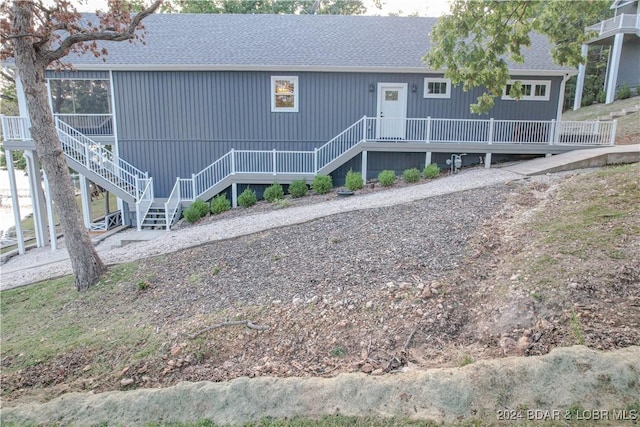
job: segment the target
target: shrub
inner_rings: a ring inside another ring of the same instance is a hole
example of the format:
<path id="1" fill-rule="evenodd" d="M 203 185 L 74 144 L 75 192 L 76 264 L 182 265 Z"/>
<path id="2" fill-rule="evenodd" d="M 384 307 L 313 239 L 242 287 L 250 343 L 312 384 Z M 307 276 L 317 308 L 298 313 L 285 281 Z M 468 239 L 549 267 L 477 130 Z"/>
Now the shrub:
<path id="1" fill-rule="evenodd" d="M 252 206 L 256 204 L 257 202 L 257 197 L 255 191 L 251 190 L 248 186 L 238 197 L 237 201 L 239 206 L 247 208 Z"/>
<path id="2" fill-rule="evenodd" d="M 221 194 L 212 199 L 211 204 L 211 214 L 219 214 L 228 210 L 231 208 L 231 202 L 227 199 L 225 194 Z"/>
<path id="3" fill-rule="evenodd" d="M 316 175 L 313 180 L 312 187 L 315 192 L 319 194 L 325 194 L 332 190 L 333 186 L 332 177 L 327 175 Z"/>
<path id="4" fill-rule="evenodd" d="M 276 182 L 266 188 L 263 194 L 263 198 L 272 204 L 276 200 L 284 198 L 284 192 L 282 186 Z"/>
<path id="5" fill-rule="evenodd" d="M 204 217 L 205 216 L 209 213 L 210 209 L 209 204 L 199 199 L 196 199 L 191 205 L 189 208 L 192 208 L 198 211 L 200 217 Z"/>
<path id="6" fill-rule="evenodd" d="M 403 173 L 403 180 L 408 183 L 414 183 L 419 181 L 420 179 L 420 171 L 416 168 L 412 168 L 410 169 L 406 169 Z"/>
<path id="7" fill-rule="evenodd" d="M 592 105 L 594 101 L 594 96 L 590 94 L 587 94 L 583 97 L 581 105 L 583 106 L 583 107 Z"/>
<path id="8" fill-rule="evenodd" d="M 358 190 L 363 188 L 364 184 L 361 172 L 355 172 L 350 169 L 347 173 L 345 180 L 345 185 L 349 190 L 353 191 Z"/>
<path id="9" fill-rule="evenodd" d="M 423 175 L 425 179 L 431 179 L 436 177 L 440 175 L 440 170 L 437 164 L 433 163 L 429 163 L 425 168 L 423 172 Z"/>
<path id="10" fill-rule="evenodd" d="M 630 86 L 626 83 L 625 83 L 618 88 L 616 92 L 616 97 L 619 99 L 625 99 L 630 98 L 632 94 Z"/>
<path id="11" fill-rule="evenodd" d="M 279 209 L 286 208 L 290 206 L 291 206 L 291 202 L 287 199 L 275 199 L 273 203 L 275 207 Z"/>
<path id="12" fill-rule="evenodd" d="M 378 179 L 381 185 L 387 187 L 387 186 L 391 186 L 395 181 L 396 180 L 396 176 L 395 171 L 391 170 L 384 170 L 378 174 Z"/>
<path id="13" fill-rule="evenodd" d="M 596 97 L 596 102 L 601 103 L 605 103 L 606 99 L 606 93 L 603 91 L 599 91 Z"/>
<path id="14" fill-rule="evenodd" d="M 184 209 L 183 215 L 186 222 L 191 223 L 198 221 L 202 216 L 197 208 L 193 208 L 193 203 L 190 207 L 185 210 Z"/>
<path id="15" fill-rule="evenodd" d="M 308 187 L 305 180 L 301 179 L 302 180 L 296 180 L 292 182 L 289 186 L 288 191 L 293 198 L 297 198 L 302 197 L 306 195 L 308 191 Z"/>

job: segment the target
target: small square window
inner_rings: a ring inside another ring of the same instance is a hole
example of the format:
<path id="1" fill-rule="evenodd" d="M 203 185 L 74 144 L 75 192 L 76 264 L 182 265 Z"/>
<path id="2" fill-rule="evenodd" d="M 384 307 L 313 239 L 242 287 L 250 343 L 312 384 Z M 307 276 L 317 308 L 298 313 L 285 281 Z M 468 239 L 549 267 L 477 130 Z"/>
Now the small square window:
<path id="1" fill-rule="evenodd" d="M 425 85 L 423 98 L 450 98 L 451 85 L 451 81 L 449 79 L 441 78 L 425 78 L 424 81 Z"/>
<path id="2" fill-rule="evenodd" d="M 399 97 L 399 91 L 395 90 L 385 90 L 385 101 L 398 101 Z"/>
<path id="3" fill-rule="evenodd" d="M 298 112 L 298 76 L 271 76 L 271 112 Z"/>

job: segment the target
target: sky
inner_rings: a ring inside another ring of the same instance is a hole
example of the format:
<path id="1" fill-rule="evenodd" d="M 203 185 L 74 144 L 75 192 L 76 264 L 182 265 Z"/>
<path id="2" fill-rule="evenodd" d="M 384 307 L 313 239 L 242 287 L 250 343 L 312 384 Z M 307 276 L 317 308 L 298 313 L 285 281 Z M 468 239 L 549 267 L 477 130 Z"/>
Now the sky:
<path id="1" fill-rule="evenodd" d="M 421 16 L 430 16 L 439 17 L 448 11 L 450 0 L 382 0 L 383 7 L 382 10 L 375 9 L 373 0 L 363 0 L 364 3 L 368 10 L 367 14 L 382 15 L 387 15 L 391 13 L 398 13 L 405 16 L 416 12 Z M 79 7 L 79 10 L 89 12 L 95 11 L 97 9 L 106 9 L 107 0 L 87 0 L 85 4 Z"/>

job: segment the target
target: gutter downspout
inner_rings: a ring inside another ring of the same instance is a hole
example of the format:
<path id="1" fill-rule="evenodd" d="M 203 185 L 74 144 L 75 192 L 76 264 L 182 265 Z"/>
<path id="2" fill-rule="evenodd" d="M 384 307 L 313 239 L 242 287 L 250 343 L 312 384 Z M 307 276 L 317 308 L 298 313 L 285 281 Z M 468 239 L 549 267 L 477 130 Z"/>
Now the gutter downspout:
<path id="1" fill-rule="evenodd" d="M 559 95 L 556 119 L 557 122 L 560 122 L 561 120 L 563 109 L 565 94 L 565 89 L 566 83 L 569 78 L 570 77 L 568 73 L 566 74 L 565 74 L 561 82 Z"/>

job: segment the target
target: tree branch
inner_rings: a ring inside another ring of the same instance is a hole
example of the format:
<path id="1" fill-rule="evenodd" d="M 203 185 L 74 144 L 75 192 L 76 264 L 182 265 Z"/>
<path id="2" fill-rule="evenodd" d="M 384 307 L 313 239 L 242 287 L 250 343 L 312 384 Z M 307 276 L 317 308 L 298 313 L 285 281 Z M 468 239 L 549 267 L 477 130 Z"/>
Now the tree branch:
<path id="1" fill-rule="evenodd" d="M 86 32 L 71 34 L 61 41 L 57 49 L 50 51 L 43 51 L 42 55 L 48 64 L 61 58 L 67 55 L 69 49 L 76 44 L 85 42 L 102 40 L 107 41 L 122 41 L 134 38 L 136 29 L 140 24 L 143 19 L 153 13 L 161 4 L 163 0 L 156 0 L 150 7 L 135 15 L 125 31 L 117 32 L 112 32 L 107 30 L 92 32 Z"/>

